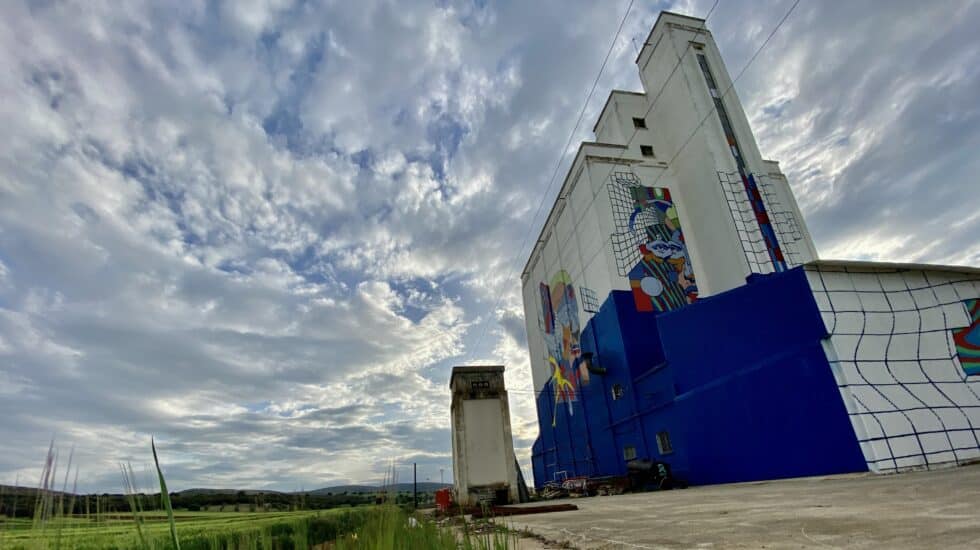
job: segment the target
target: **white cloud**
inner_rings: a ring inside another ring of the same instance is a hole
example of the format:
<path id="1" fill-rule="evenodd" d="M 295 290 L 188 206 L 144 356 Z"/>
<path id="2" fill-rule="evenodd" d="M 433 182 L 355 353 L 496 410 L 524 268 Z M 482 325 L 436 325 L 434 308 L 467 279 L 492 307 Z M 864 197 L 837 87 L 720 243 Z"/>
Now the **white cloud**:
<path id="1" fill-rule="evenodd" d="M 84 489 L 116 490 L 116 460 L 145 461 L 149 434 L 156 434 L 169 457 L 174 487 L 220 485 L 286 488 L 376 478 L 389 458 L 420 461 L 432 479 L 440 467 L 449 471 L 448 376 L 450 365 L 465 358 L 505 364 L 522 462 L 536 426 L 516 273 L 525 258 L 514 248 L 543 221 L 531 219 L 624 7 L 585 3 L 443 4 L 234 2 L 212 9 L 202 3 L 99 5 L 87 3 L 13 4 L 0 7 L 0 121 L 8 139 L 0 153 L 0 389 L 0 440 L 18 443 L 0 456 L 0 482 L 33 475 L 52 435 L 76 449 Z M 841 20 L 847 11 L 803 6 L 738 86 L 766 155 L 783 161 L 822 251 L 846 256 L 977 263 L 974 175 L 977 171 L 976 42 L 970 40 L 978 9 L 967 3 L 943 8 L 920 6 Z M 710 23 L 733 70 L 745 61 L 786 3 L 774 1 L 770 11 L 727 2 Z M 636 5 L 576 137 L 585 139 L 609 88 L 637 88 L 632 38 L 644 39 L 658 7 Z M 873 33 L 851 21 L 881 21 Z"/>

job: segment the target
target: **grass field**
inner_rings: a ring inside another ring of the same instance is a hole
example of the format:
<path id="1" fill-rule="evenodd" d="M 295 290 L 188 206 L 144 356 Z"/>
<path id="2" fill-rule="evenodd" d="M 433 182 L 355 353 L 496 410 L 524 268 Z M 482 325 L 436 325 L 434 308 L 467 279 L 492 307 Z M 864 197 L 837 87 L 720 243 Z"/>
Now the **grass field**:
<path id="1" fill-rule="evenodd" d="M 437 525 L 428 519 L 414 520 L 400 508 L 393 506 L 368 506 L 322 511 L 272 512 L 174 512 L 181 550 L 249 549 L 254 550 L 302 550 L 330 541 L 334 549 L 409 550 L 503 550 L 516 547 L 516 535 L 503 529 L 473 530 L 474 524 L 464 524 L 455 528 Z M 174 549 L 169 529 L 168 516 L 162 512 L 143 513 L 142 539 L 131 515 L 127 513 L 102 515 L 99 519 L 80 517 L 60 517 L 39 525 L 30 519 L 0 518 L 0 550 L 82 549 Z"/>
<path id="2" fill-rule="evenodd" d="M 115 512 L 96 496 L 95 515 L 90 515 L 87 496 L 84 514 L 75 513 L 78 495 L 53 489 L 57 466 L 53 441 L 46 459 L 39 488 L 34 494 L 18 489 L 9 510 L 17 511 L 16 497 L 26 498 L 31 503 L 32 517 L 0 517 L 0 550 L 170 549 L 181 550 L 303 550 L 330 542 L 333 549 L 408 550 L 507 550 L 516 540 L 513 534 L 485 521 L 477 531 L 463 521 L 461 528 L 433 522 L 431 516 L 412 515 L 395 504 L 373 505 L 312 511 L 272 512 L 223 512 L 174 510 L 152 438 L 151 448 L 159 480 L 160 492 L 148 502 L 135 485 L 131 465 L 120 464 L 129 512 Z M 146 510 L 154 498 L 159 499 L 159 509 Z M 70 455 L 63 486 L 67 487 L 71 465 Z"/>
<path id="3" fill-rule="evenodd" d="M 251 513 L 223 512 L 174 512 L 181 550 L 228 548 L 301 549 L 355 532 L 376 512 L 370 508 L 363 507 L 318 511 Z M 38 525 L 30 519 L 5 520 L 0 523 L 0 549 L 62 548 L 67 549 L 153 548 L 173 548 L 166 513 L 143 513 L 142 541 L 131 514 L 103 515 L 99 521 L 82 517 L 63 517 Z"/>

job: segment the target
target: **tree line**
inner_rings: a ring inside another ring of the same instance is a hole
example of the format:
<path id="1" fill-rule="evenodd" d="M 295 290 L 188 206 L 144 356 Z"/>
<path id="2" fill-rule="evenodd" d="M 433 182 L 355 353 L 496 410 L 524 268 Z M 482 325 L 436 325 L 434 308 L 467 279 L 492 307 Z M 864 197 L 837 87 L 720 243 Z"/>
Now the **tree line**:
<path id="1" fill-rule="evenodd" d="M 223 511 L 269 511 L 314 510 L 376 503 L 375 493 L 339 493 L 335 494 L 256 492 L 237 491 L 233 492 L 209 492 L 169 493 L 173 508 L 191 511 L 218 510 Z M 80 495 L 62 494 L 55 495 L 64 513 L 87 516 L 100 516 L 131 512 L 127 495 L 104 493 Z M 38 490 L 20 489 L 16 491 L 0 494 L 0 516 L 24 518 L 33 516 L 37 505 L 40 500 Z M 136 495 L 145 511 L 162 510 L 160 493 L 141 493 Z"/>

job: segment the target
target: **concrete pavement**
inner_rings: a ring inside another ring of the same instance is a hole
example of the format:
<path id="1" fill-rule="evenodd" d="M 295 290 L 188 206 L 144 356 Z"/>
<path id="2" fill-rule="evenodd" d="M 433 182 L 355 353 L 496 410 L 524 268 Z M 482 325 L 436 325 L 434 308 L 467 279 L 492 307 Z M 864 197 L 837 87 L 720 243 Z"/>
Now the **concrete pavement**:
<path id="1" fill-rule="evenodd" d="M 587 549 L 766 548 L 773 549 L 806 548 L 874 548 L 903 549 L 946 548 L 980 549 L 980 464 L 937 471 L 886 475 L 858 474 L 701 487 L 670 491 L 552 501 L 576 503 L 578 511 L 507 517 L 506 523 L 517 529 L 527 529 L 548 539 Z"/>

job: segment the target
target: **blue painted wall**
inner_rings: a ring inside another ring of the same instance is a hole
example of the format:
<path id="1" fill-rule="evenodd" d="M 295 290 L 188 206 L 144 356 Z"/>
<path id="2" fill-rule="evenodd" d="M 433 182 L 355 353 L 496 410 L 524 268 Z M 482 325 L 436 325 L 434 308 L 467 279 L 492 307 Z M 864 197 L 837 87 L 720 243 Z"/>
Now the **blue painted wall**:
<path id="1" fill-rule="evenodd" d="M 612 292 L 583 331 L 582 350 L 594 352 L 607 375 L 593 375 L 590 385 L 582 387 L 570 411 L 564 402 L 556 408 L 549 384 L 538 398 L 540 434 L 534 446 L 532 461 L 537 487 L 563 473 L 568 476 L 624 475 L 626 471 L 624 447 L 635 447 L 637 457 L 669 461 L 675 473 L 695 485 L 847 472 L 867 469 L 838 390 L 821 347 L 825 330 L 801 268 L 778 274 L 752 278 L 747 285 L 664 314 L 636 312 L 630 292 Z M 657 432 L 668 432 L 673 452 L 661 456 L 657 444 Z M 613 400 L 612 387 L 618 384 L 623 390 L 622 398 Z"/>

